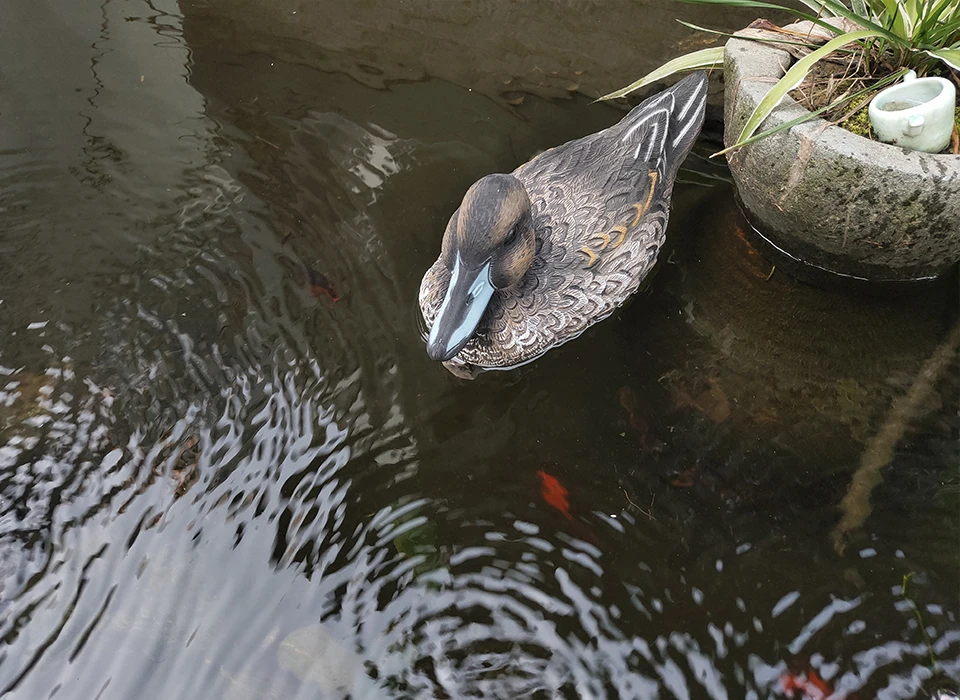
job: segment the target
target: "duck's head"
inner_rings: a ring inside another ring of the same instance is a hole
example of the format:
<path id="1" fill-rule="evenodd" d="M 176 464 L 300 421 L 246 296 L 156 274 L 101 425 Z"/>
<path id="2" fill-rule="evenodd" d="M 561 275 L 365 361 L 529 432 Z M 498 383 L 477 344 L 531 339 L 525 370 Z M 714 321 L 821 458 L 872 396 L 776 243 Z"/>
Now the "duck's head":
<path id="1" fill-rule="evenodd" d="M 426 350 L 433 360 L 449 361 L 464 347 L 474 334 L 495 291 L 509 288 L 519 283 L 533 262 L 536 246 L 530 202 L 524 186 L 514 176 L 507 174 L 493 174 L 480 179 L 467 191 L 459 208 L 450 219 L 443 237 L 441 259 L 451 274 L 449 285 L 430 332 Z"/>

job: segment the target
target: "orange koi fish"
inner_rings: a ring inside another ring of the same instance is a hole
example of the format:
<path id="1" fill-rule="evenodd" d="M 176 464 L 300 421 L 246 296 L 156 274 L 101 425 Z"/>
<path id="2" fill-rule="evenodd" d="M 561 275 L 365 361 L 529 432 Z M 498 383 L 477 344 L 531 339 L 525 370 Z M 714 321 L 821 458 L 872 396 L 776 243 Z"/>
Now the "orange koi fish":
<path id="1" fill-rule="evenodd" d="M 569 510 L 568 491 L 556 478 L 540 469 L 537 473 L 541 480 L 542 486 L 542 495 L 545 501 L 563 514 L 568 520 L 574 520 Z"/>
<path id="2" fill-rule="evenodd" d="M 805 671 L 798 673 L 788 672 L 781 677 L 781 685 L 785 694 L 792 698 L 798 697 L 804 700 L 823 700 L 833 695 L 833 689 L 830 684 L 821 678 L 814 669 L 808 667 Z M 800 696 L 796 695 L 794 691 L 800 691 Z"/>

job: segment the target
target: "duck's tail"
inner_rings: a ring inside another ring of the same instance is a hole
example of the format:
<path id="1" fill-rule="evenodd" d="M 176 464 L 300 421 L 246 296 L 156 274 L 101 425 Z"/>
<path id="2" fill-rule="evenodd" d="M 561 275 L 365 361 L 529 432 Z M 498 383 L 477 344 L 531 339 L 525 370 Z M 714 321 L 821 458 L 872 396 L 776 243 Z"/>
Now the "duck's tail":
<path id="1" fill-rule="evenodd" d="M 633 109 L 623 121 L 626 128 L 623 139 L 636 142 L 636 158 L 644 160 L 657 169 L 661 166 L 671 182 L 683 161 L 689 153 L 703 125 L 706 102 L 708 79 L 706 71 L 699 71 L 688 76 L 670 88 L 649 98 Z"/>
<path id="2" fill-rule="evenodd" d="M 668 130 L 668 137 L 665 147 L 665 157 L 674 169 L 678 169 L 691 150 L 703 126 L 708 85 L 708 79 L 706 71 L 700 71 L 685 78 L 670 89 L 673 93 L 676 104 L 675 110 L 671 114 L 670 126 Z"/>

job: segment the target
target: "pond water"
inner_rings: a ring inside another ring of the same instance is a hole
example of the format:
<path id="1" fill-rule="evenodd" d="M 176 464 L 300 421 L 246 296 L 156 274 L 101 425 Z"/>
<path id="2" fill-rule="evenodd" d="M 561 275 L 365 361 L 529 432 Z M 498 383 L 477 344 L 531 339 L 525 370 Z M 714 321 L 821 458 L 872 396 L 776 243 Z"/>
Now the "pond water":
<path id="1" fill-rule="evenodd" d="M 686 184 L 676 187 L 669 250 L 646 290 L 613 318 L 526 368 L 463 382 L 426 357 L 416 300 L 419 277 L 437 255 L 442 228 L 468 184 L 486 172 L 510 170 L 537 151 L 614 123 L 623 108 L 590 101 L 698 40 L 671 17 L 733 27 L 753 19 L 657 4 L 547 0 L 525 3 L 421 1 L 313 3 L 259 0 L 4 0 L 0 22 L 0 697 L 21 699 L 552 698 L 766 698 L 833 688 L 836 698 L 924 698 L 960 679 L 959 364 L 941 349 L 957 319 L 956 281 L 888 295 L 821 291 L 792 280 L 756 252 L 721 167 L 692 157 Z M 842 501 L 857 466 L 884 449 L 886 468 L 863 524 L 836 541 Z M 941 357 L 925 391 L 912 391 L 930 357 Z M 713 120 L 697 153 L 710 154 Z"/>

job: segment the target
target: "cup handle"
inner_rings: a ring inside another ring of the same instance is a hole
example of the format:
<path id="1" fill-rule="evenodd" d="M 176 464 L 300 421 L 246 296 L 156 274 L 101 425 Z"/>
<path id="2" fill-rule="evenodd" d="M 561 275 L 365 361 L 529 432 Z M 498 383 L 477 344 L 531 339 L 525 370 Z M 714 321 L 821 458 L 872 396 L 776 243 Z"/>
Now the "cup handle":
<path id="1" fill-rule="evenodd" d="M 924 118 L 921 114 L 910 117 L 907 123 L 906 134 L 909 136 L 917 136 L 922 132 L 924 123 Z"/>

